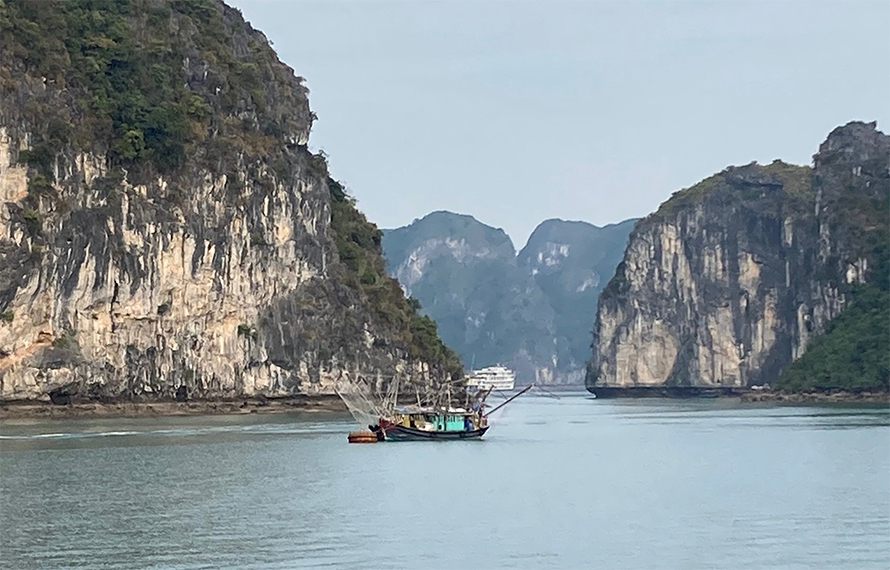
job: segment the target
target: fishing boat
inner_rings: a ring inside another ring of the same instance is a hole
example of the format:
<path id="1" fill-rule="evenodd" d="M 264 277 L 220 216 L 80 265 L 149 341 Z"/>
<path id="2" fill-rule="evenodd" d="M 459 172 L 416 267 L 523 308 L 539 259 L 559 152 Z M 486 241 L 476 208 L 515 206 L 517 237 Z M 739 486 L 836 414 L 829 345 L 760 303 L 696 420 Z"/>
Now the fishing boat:
<path id="1" fill-rule="evenodd" d="M 396 409 L 391 417 L 381 417 L 377 425 L 370 428 L 376 433 L 381 433 L 383 440 L 390 441 L 429 440 L 478 439 L 482 437 L 489 428 L 486 414 L 468 411 L 461 408 L 444 410 L 404 409 Z"/>
<path id="2" fill-rule="evenodd" d="M 489 430 L 489 416 L 533 387 L 529 386 L 489 410 L 486 401 L 494 387 L 481 390 L 472 395 L 464 389 L 462 380 L 457 392 L 448 384 L 437 386 L 434 393 L 421 394 L 418 386 L 414 386 L 417 405 L 404 405 L 399 395 L 399 379 L 395 378 L 389 384 L 385 394 L 376 393 L 373 385 L 360 379 L 346 379 L 338 381 L 337 392 L 353 416 L 365 429 L 350 434 L 349 441 L 355 443 L 366 443 L 378 441 L 462 440 L 479 439 Z M 462 401 L 465 407 L 455 407 L 456 400 Z"/>
<path id="3" fill-rule="evenodd" d="M 474 409 L 450 408 L 438 410 L 418 408 L 398 408 L 386 417 L 380 417 L 376 426 L 368 426 L 382 441 L 443 440 L 480 439 L 489 428 L 488 417 L 493 413 L 532 388 L 530 385 L 487 412 L 485 411 L 485 400 L 491 392 L 491 387 L 474 400 Z"/>

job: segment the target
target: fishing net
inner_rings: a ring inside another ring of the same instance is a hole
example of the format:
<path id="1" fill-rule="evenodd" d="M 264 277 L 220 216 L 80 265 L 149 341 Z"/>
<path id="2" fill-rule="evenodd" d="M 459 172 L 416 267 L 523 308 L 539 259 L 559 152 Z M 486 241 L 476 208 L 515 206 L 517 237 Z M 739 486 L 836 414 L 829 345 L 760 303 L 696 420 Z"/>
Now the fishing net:
<path id="1" fill-rule="evenodd" d="M 454 381 L 434 384 L 422 383 L 396 375 L 387 381 L 378 376 L 375 382 L 358 376 L 354 377 L 344 374 L 335 383 L 335 390 L 359 425 L 364 428 L 370 425 L 376 425 L 381 417 L 390 417 L 400 405 L 411 404 L 421 408 L 446 410 L 456 406 L 467 405 L 468 399 L 462 385 L 456 392 L 451 385 Z M 405 393 L 400 395 L 400 386 Z"/>
<path id="2" fill-rule="evenodd" d="M 347 407 L 349 411 L 360 426 L 376 425 L 383 412 L 380 405 L 381 399 L 364 379 L 353 379 L 346 377 L 342 377 L 335 383 L 335 390 Z"/>

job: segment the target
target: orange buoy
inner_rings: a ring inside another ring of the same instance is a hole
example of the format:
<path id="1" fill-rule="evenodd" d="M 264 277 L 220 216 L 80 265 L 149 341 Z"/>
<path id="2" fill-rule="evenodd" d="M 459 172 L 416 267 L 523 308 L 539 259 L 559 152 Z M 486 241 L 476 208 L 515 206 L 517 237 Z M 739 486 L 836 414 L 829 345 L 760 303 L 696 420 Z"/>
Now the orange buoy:
<path id="1" fill-rule="evenodd" d="M 375 443 L 378 441 L 376 433 L 366 430 L 361 431 L 351 432 L 348 435 L 348 439 L 349 443 Z"/>

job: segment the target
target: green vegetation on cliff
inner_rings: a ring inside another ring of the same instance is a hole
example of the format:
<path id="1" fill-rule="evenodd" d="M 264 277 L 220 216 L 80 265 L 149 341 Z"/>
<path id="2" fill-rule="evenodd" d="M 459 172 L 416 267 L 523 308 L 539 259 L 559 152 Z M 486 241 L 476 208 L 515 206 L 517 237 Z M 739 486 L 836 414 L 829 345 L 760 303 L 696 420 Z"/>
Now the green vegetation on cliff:
<path id="1" fill-rule="evenodd" d="M 770 165 L 763 165 L 751 164 L 765 177 L 774 176 L 776 181 L 781 181 L 781 188 L 786 201 L 786 205 L 793 201 L 801 205 L 810 203 L 814 195 L 812 180 L 813 172 L 810 167 L 790 164 L 776 159 Z M 688 208 L 702 203 L 706 197 L 721 186 L 727 173 L 732 173 L 735 168 L 731 167 L 725 171 L 713 175 L 688 188 L 675 192 L 670 199 L 661 204 L 654 216 L 659 218 L 672 217 Z M 758 193 L 762 192 L 762 188 L 752 184 L 748 191 L 742 190 L 735 198 L 739 200 L 749 200 L 756 199 Z"/>
<path id="2" fill-rule="evenodd" d="M 45 171 L 53 154 L 66 145 L 82 151 L 98 146 L 108 157 L 110 164 L 130 167 L 149 164 L 164 172 L 181 166 L 194 146 L 213 134 L 213 144 L 259 153 L 274 151 L 280 134 L 298 129 L 309 120 L 308 109 L 296 109 L 290 115 L 270 112 L 266 90 L 274 78 L 306 93 L 300 78 L 289 76 L 261 35 L 248 33 L 234 40 L 225 21 L 233 10 L 214 0 L 174 0 L 169 2 L 100 0 L 71 2 L 56 0 L 38 1 L 0 0 L 0 51 L 15 62 L 9 69 L 45 79 L 46 83 L 65 89 L 71 100 L 64 108 L 34 98 L 26 103 L 24 113 L 44 126 L 41 139 L 36 141 L 26 160 Z M 0 89 L 11 91 L 19 78 L 0 69 Z M 190 55 L 208 62 L 208 69 L 188 70 Z"/>
<path id="3" fill-rule="evenodd" d="M 856 391 L 890 391 L 890 285 L 887 280 L 890 267 L 890 248 L 885 244 L 875 249 L 872 259 L 880 263 L 872 272 L 875 279 L 873 283 L 853 286 L 848 293 L 850 301 L 848 307 L 835 319 L 831 321 L 825 334 L 814 340 L 802 357 L 790 365 L 779 377 L 777 388 L 789 391 L 833 390 L 838 389 Z"/>

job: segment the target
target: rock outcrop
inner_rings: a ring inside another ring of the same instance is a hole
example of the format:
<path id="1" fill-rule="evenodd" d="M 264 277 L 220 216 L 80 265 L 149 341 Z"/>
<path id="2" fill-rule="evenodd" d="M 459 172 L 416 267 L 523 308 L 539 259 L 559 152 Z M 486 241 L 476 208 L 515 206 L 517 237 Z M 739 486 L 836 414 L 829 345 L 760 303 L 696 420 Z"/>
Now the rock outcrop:
<path id="1" fill-rule="evenodd" d="M 0 3 L 0 399 L 184 399 L 331 393 L 334 380 L 343 375 L 360 375 L 384 384 L 395 376 L 433 383 L 460 372 L 459 363 L 435 336 L 435 326 L 417 315 L 384 272 L 379 231 L 354 210 L 353 203 L 328 176 L 325 160 L 306 149 L 313 118 L 303 81 L 277 59 L 264 36 L 221 2 L 119 2 L 90 12 L 78 3 Z"/>
<path id="2" fill-rule="evenodd" d="M 460 354 L 465 364 L 476 368 L 501 363 L 516 371 L 518 383 L 579 384 L 583 382 L 593 312 L 598 294 L 618 262 L 635 219 L 602 228 L 583 222 L 548 220 L 536 227 L 525 247 L 517 254 L 511 240 L 503 231 L 481 223 L 470 216 L 443 212 L 434 212 L 406 227 L 385 231 L 383 243 L 390 273 L 400 281 L 408 294 L 419 300 L 424 309 L 439 325 L 443 339 Z"/>
<path id="3" fill-rule="evenodd" d="M 658 211 L 636 225 L 615 275 L 600 296 L 586 381 L 589 388 L 662 386 L 741 387 L 774 383 L 781 370 L 803 354 L 811 340 L 824 332 L 829 322 L 844 310 L 851 285 L 873 280 L 874 256 L 887 238 L 890 153 L 890 138 L 876 130 L 876 125 L 856 122 L 835 129 L 820 147 L 812 168 L 779 163 L 732 167 L 672 196 Z"/>

